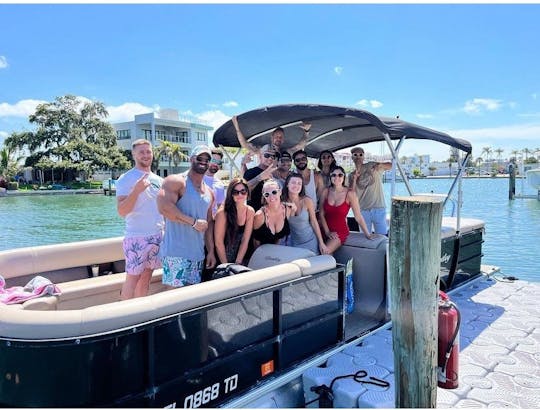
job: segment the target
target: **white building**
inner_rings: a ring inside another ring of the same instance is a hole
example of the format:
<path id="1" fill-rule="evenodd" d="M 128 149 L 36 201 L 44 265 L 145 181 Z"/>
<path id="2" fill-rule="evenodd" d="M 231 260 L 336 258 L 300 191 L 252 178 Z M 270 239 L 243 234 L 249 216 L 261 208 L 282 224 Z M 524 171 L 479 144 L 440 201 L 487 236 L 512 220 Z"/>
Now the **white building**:
<path id="1" fill-rule="evenodd" d="M 200 145 L 210 145 L 208 134 L 213 128 L 193 117 L 185 116 L 180 117 L 178 111 L 173 109 L 163 109 L 156 113 L 152 112 L 135 116 L 133 121 L 112 124 L 116 132 L 118 145 L 123 149 L 130 150 L 132 142 L 138 139 L 145 139 L 151 142 L 153 146 L 160 146 L 159 140 L 168 141 L 180 145 L 182 152 L 188 157 L 193 146 Z M 164 154 L 160 159 L 158 169 L 154 172 L 165 178 L 168 174 L 181 172 L 189 168 L 189 162 L 185 161 L 181 162 L 176 167 Z"/>

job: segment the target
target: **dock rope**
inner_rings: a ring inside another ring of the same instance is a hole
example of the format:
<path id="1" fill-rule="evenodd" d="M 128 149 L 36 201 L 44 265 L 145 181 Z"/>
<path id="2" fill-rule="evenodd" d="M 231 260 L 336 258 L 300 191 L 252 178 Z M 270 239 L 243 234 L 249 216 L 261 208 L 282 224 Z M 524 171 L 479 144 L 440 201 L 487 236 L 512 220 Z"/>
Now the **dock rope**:
<path id="1" fill-rule="evenodd" d="M 385 388 L 390 387 L 390 382 L 371 376 L 366 380 L 362 380 L 369 375 L 365 370 L 360 370 L 355 373 L 336 377 L 331 381 L 330 386 L 324 384 L 319 386 L 313 386 L 309 389 L 319 396 L 314 399 L 304 404 L 306 406 L 316 401 L 319 401 L 319 408 L 333 408 L 333 399 L 334 401 L 333 387 L 334 383 L 338 380 L 351 377 L 358 383 L 369 384 Z"/>

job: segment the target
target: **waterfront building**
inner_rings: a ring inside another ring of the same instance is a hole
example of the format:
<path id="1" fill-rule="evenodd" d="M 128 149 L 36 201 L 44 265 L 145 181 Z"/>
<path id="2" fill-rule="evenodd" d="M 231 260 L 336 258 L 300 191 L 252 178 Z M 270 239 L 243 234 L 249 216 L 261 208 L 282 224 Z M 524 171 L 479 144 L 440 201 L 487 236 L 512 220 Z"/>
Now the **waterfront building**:
<path id="1" fill-rule="evenodd" d="M 135 115 L 132 121 L 111 124 L 116 132 L 118 145 L 123 149 L 130 150 L 133 141 L 142 138 L 151 142 L 154 147 L 160 147 L 160 141 L 168 141 L 179 145 L 182 153 L 188 158 L 192 148 L 197 145 L 210 145 L 208 134 L 213 128 L 197 118 L 185 115 L 180 115 L 176 109 L 162 109 L 156 112 Z M 156 174 L 165 177 L 172 173 L 182 172 L 189 168 L 189 160 L 181 160 L 176 164 L 168 155 L 164 154 L 160 156 Z"/>

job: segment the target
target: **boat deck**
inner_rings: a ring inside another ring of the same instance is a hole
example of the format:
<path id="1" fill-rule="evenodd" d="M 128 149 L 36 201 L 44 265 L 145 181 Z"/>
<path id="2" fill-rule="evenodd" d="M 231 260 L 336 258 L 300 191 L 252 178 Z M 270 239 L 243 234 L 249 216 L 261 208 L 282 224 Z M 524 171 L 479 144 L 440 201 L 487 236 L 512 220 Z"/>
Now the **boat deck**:
<path id="1" fill-rule="evenodd" d="M 540 408 L 540 298 L 540 283 L 504 280 L 502 275 L 496 273 L 489 277 L 482 277 L 450 293 L 461 313 L 459 371 L 459 387 L 453 390 L 437 388 L 437 408 L 459 407 Z M 306 392 L 313 384 L 328 383 L 340 373 L 363 369 L 371 376 L 382 378 L 390 383 L 390 389 L 367 384 L 357 383 L 350 379 L 337 380 L 334 385 L 334 407 L 394 407 L 394 369 L 392 349 L 392 329 L 381 331 L 364 339 L 361 345 L 349 347 L 329 361 L 326 367 L 313 369 L 305 373 L 303 378 L 305 395 L 315 397 Z"/>

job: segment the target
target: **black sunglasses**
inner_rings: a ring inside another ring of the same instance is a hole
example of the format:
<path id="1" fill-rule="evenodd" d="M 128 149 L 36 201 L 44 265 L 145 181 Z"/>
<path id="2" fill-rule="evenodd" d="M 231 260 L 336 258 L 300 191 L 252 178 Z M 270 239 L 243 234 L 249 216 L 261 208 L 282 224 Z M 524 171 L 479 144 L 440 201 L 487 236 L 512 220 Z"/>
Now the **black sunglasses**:
<path id="1" fill-rule="evenodd" d="M 272 190 L 271 192 L 267 192 L 263 193 L 263 195 L 266 199 L 267 198 L 271 195 L 275 195 L 274 196 L 278 194 L 280 192 L 277 190 Z"/>
<path id="2" fill-rule="evenodd" d="M 342 177 L 345 175 L 342 173 L 333 173 L 329 176 L 334 177 Z"/>
<path id="3" fill-rule="evenodd" d="M 196 156 L 196 161 L 200 163 L 207 163 L 211 161 L 212 160 L 208 157 L 204 156 L 198 156 L 197 158 Z"/>
<path id="4" fill-rule="evenodd" d="M 364 153 L 360 153 L 356 152 L 358 153 L 353 153 L 353 156 L 358 157 L 364 156 Z"/>
<path id="5" fill-rule="evenodd" d="M 303 156 L 304 157 L 297 157 L 293 160 L 296 162 L 305 161 L 307 161 L 307 157 Z"/>
<path id="6" fill-rule="evenodd" d="M 270 158 L 275 159 L 276 157 L 276 155 L 274 154 L 269 153 L 265 153 L 263 154 L 264 158 Z"/>
<path id="7" fill-rule="evenodd" d="M 233 189 L 232 194 L 234 196 L 241 195 L 245 195 L 247 194 L 247 190 L 246 189 L 236 190 Z"/>

